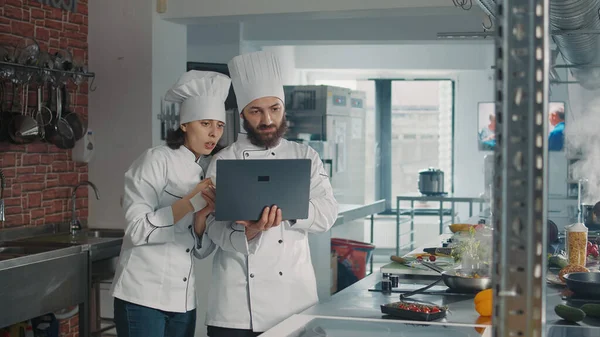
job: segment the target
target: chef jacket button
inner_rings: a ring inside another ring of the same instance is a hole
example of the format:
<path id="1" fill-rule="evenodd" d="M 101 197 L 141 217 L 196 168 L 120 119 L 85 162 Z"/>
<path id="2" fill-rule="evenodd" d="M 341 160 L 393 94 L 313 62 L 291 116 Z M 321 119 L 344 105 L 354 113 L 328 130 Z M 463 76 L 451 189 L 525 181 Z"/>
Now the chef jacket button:
<path id="1" fill-rule="evenodd" d="M 283 243 L 283 240 L 280 239 L 279 241 L 278 239 L 278 243 L 281 244 Z"/>
<path id="2" fill-rule="evenodd" d="M 275 152 L 272 152 L 271 155 L 275 156 Z"/>
<path id="3" fill-rule="evenodd" d="M 187 250 L 186 248 L 186 252 L 190 252 L 190 251 L 189 247 Z"/>
<path id="4" fill-rule="evenodd" d="M 191 229 L 192 227 L 192 225 L 190 225 L 189 224 L 188 229 Z"/>
<path id="5" fill-rule="evenodd" d="M 254 278 L 254 274 L 250 274 L 250 278 Z"/>
<path id="6" fill-rule="evenodd" d="M 249 156 L 249 153 L 244 153 L 244 156 L 247 157 Z"/>
<path id="7" fill-rule="evenodd" d="M 280 271 L 279 274 L 281 276 L 284 274 Z"/>
<path id="8" fill-rule="evenodd" d="M 204 180 L 204 176 L 199 177 L 202 179 L 200 180 Z"/>
<path id="9" fill-rule="evenodd" d="M 184 276 L 183 281 L 186 282 L 187 280 L 186 276 L 185 278 Z"/>

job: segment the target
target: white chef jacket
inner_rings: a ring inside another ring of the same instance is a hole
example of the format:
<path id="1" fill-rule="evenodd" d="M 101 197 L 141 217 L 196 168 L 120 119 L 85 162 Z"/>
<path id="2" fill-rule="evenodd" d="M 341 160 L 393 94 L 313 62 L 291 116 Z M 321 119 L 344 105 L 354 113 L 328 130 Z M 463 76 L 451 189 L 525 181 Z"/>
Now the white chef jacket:
<path id="1" fill-rule="evenodd" d="M 148 150 L 136 160 L 125 174 L 125 186 L 123 204 L 127 225 L 116 272 L 111 290 L 113 296 L 132 303 L 169 312 L 186 312 L 196 308 L 194 257 L 204 258 L 214 251 L 215 247 L 205 234 L 200 241 L 196 236 L 193 226 L 194 214 L 190 212 L 175 224 L 171 205 L 192 191 L 204 177 L 204 171 L 192 152 L 183 145 L 177 151 L 164 146 L 159 146 Z"/>
<path id="2" fill-rule="evenodd" d="M 214 216 L 209 216 L 207 222 L 207 233 L 211 240 L 218 246 L 213 263 L 213 271 L 206 325 L 240 329 L 251 329 L 257 332 L 265 331 L 294 314 L 302 311 L 318 302 L 315 273 L 312 265 L 308 237 L 308 233 L 325 232 L 331 228 L 337 217 L 338 205 L 334 197 L 329 178 L 316 151 L 305 145 L 283 139 L 276 147 L 268 149 L 258 147 L 250 143 L 245 134 L 240 134 L 236 143 L 216 154 L 213 158 L 207 172 L 209 177 L 214 178 L 216 174 L 216 160 L 225 159 L 312 159 L 309 213 L 308 219 L 299 220 L 293 225 L 286 220 L 278 226 L 262 232 L 248 243 L 243 226 L 232 222 L 215 221 Z"/>

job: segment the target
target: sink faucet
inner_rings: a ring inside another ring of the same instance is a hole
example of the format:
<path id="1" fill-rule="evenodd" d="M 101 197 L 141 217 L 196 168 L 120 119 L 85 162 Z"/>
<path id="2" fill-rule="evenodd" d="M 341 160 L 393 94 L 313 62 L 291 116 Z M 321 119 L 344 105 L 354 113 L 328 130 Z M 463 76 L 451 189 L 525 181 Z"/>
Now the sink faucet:
<path id="1" fill-rule="evenodd" d="M 5 207 L 3 197 L 5 186 L 5 177 L 1 168 L 0 171 L 0 222 L 4 222 L 5 220 Z"/>
<path id="2" fill-rule="evenodd" d="M 97 187 L 92 182 L 88 181 L 82 181 L 74 187 L 71 198 L 72 206 L 72 217 L 70 225 L 70 231 L 72 236 L 76 235 L 76 233 L 82 229 L 81 224 L 76 215 L 76 195 L 77 189 L 81 186 L 88 185 L 92 187 L 95 193 L 97 200 L 99 200 L 99 196 Z"/>

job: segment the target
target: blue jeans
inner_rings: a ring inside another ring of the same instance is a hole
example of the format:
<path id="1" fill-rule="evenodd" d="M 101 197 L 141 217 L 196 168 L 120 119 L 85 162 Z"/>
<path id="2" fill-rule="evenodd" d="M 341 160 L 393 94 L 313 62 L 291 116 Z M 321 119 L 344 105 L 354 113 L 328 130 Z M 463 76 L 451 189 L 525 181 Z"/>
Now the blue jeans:
<path id="1" fill-rule="evenodd" d="M 114 297 L 114 320 L 116 327 L 118 337 L 194 337 L 196 322 L 196 309 L 183 313 L 167 312 L 127 302 Z"/>

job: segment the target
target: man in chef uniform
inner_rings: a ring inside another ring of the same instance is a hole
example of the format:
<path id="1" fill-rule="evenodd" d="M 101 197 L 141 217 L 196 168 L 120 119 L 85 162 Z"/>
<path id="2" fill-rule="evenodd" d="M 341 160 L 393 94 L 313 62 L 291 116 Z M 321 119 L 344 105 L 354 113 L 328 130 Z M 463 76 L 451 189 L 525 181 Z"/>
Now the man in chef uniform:
<path id="1" fill-rule="evenodd" d="M 246 134 L 239 134 L 237 141 L 214 156 L 206 174 L 216 183 L 216 161 L 222 159 L 312 159 L 310 190 L 309 217 L 293 221 L 281 221 L 283 211 L 274 206 L 265 208 L 262 219 L 257 222 L 244 221 L 230 222 L 215 221 L 214 216 L 209 214 L 207 221 L 207 234 L 217 247 L 213 265 L 213 274 L 206 325 L 209 337 L 236 337 L 257 336 L 294 314 L 302 311 L 318 302 L 316 280 L 310 254 L 308 233 L 320 233 L 329 231 L 337 217 L 338 208 L 328 176 L 316 151 L 305 145 L 283 139 L 286 128 L 284 105 L 284 94 L 279 63 L 274 54 L 261 51 L 234 57 L 228 66 Z"/>

